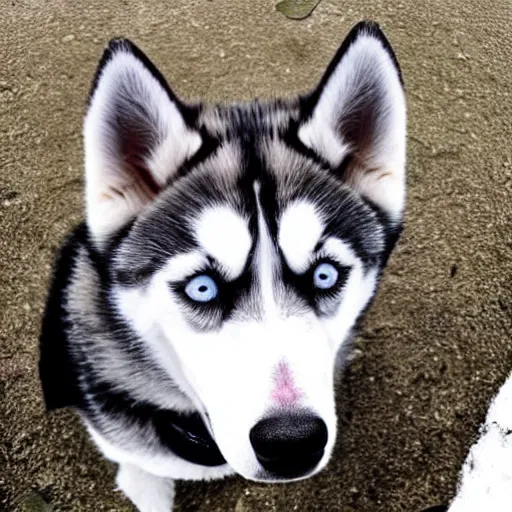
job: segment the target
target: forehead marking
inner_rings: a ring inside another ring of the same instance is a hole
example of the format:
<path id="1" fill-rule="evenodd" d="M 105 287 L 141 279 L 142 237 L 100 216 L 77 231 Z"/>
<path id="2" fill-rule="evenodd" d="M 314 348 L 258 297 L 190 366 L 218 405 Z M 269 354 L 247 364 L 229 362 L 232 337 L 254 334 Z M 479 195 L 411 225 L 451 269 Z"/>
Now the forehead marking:
<path id="1" fill-rule="evenodd" d="M 196 239 L 201 248 L 218 262 L 229 279 L 234 279 L 242 273 L 248 257 L 252 242 L 246 219 L 228 206 L 224 205 L 212 206 L 202 211 L 195 224 Z"/>
<path id="2" fill-rule="evenodd" d="M 324 252 L 330 255 L 341 264 L 353 267 L 362 267 L 362 263 L 354 251 L 349 244 L 335 237 L 329 237 L 324 243 L 322 248 Z"/>
<path id="3" fill-rule="evenodd" d="M 260 183 L 255 180 L 254 187 L 257 207 L 258 221 L 258 234 L 259 234 L 256 260 L 257 269 L 259 280 L 262 304 L 266 320 L 278 318 L 279 314 L 274 291 L 274 283 L 275 263 L 277 259 L 277 255 L 273 246 L 267 223 L 265 217 L 260 201 Z"/>
<path id="4" fill-rule="evenodd" d="M 287 263 L 293 271 L 300 273 L 306 271 L 309 265 L 312 254 L 324 230 L 324 226 L 320 216 L 312 204 L 304 201 L 298 201 L 293 203 L 286 209 L 282 215 L 279 228 L 278 241 Z"/>
<path id="5" fill-rule="evenodd" d="M 207 257 L 198 250 L 187 253 L 181 253 L 171 257 L 163 269 L 166 279 L 173 281 L 179 281 L 197 272 L 201 267 L 207 263 Z"/>

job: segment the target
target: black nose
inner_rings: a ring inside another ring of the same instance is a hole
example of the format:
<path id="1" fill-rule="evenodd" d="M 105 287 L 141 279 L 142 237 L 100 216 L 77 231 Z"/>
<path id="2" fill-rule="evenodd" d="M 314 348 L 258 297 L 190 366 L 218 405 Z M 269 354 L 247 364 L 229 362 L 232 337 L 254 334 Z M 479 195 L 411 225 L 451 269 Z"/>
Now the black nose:
<path id="1" fill-rule="evenodd" d="M 265 469 L 277 476 L 285 478 L 296 478 L 305 475 L 317 466 L 323 455 L 328 436 L 326 424 L 322 419 L 315 415 L 287 415 L 268 417 L 258 422 L 250 431 L 250 440 L 258 460 Z"/>

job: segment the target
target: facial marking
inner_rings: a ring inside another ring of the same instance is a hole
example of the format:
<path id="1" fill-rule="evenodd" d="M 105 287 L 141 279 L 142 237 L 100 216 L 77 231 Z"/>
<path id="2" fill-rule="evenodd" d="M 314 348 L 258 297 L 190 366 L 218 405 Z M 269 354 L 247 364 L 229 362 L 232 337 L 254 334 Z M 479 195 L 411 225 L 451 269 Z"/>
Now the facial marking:
<path id="1" fill-rule="evenodd" d="M 258 231 L 259 235 L 256 262 L 261 294 L 262 307 L 265 316 L 267 320 L 274 319 L 279 316 L 278 308 L 275 297 L 274 286 L 274 266 L 277 259 L 273 245 L 272 240 L 260 201 L 260 190 L 261 186 L 259 182 L 255 182 L 254 186 L 258 215 Z"/>
<path id="2" fill-rule="evenodd" d="M 294 272 L 301 273 L 307 270 L 311 259 L 312 254 L 323 232 L 324 226 L 321 218 L 312 204 L 304 201 L 299 201 L 292 204 L 286 209 L 282 215 L 280 223 L 278 239 L 281 248 L 287 263 Z"/>
<path id="3" fill-rule="evenodd" d="M 354 251 L 349 244 L 335 237 L 329 237 L 322 246 L 322 252 L 333 257 L 337 261 L 341 264 L 351 267 L 357 267 L 361 266 L 361 262 Z"/>
<path id="4" fill-rule="evenodd" d="M 293 376 L 288 364 L 282 359 L 277 365 L 274 377 L 274 387 L 271 396 L 272 401 L 277 405 L 281 407 L 288 407 L 295 406 L 300 399 L 302 398 L 303 394 L 296 386 L 294 382 Z"/>
<path id="5" fill-rule="evenodd" d="M 192 275 L 207 263 L 207 258 L 197 250 L 187 253 L 182 253 L 170 258 L 166 265 L 162 270 L 167 280 L 172 281 L 179 281 Z"/>
<path id="6" fill-rule="evenodd" d="M 206 208 L 201 214 L 195 225 L 195 230 L 197 242 L 206 253 L 217 261 L 221 266 L 228 279 L 234 279 L 242 273 L 248 257 L 252 242 L 246 219 L 229 207 L 220 205 L 214 207 Z"/>

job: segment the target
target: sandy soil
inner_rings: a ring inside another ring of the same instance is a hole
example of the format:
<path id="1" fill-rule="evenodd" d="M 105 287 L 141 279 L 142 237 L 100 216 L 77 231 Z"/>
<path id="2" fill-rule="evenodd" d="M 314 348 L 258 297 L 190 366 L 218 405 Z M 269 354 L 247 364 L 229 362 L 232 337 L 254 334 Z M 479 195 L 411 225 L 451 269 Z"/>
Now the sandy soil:
<path id="1" fill-rule="evenodd" d="M 81 121 L 89 82 L 105 42 L 114 35 L 127 35 L 143 47 L 183 97 L 217 100 L 292 93 L 312 87 L 351 25 L 365 17 L 379 20 L 395 47 L 403 69 L 409 97 L 409 201 L 405 234 L 388 270 L 382 289 L 358 341 L 362 354 L 348 372 L 339 394 L 341 428 L 337 451 L 327 471 L 312 480 L 288 486 L 253 485 L 236 478 L 212 484 L 181 484 L 177 500 L 177 511 L 363 511 L 415 511 L 446 500 L 454 492 L 459 466 L 477 431 L 488 401 L 512 366 L 512 256 L 512 88 L 512 3 L 508 0 L 406 1 L 324 0 L 308 20 L 293 22 L 274 10 L 274 0 L 203 0 L 78 2 L 21 0 L 2 0 L 0 12 L 0 509 L 29 510 L 14 501 L 31 488 L 61 511 L 132 510 L 113 488 L 113 467 L 98 456 L 71 412 L 45 415 L 36 372 L 38 328 L 52 256 L 64 234 L 82 215 Z"/>

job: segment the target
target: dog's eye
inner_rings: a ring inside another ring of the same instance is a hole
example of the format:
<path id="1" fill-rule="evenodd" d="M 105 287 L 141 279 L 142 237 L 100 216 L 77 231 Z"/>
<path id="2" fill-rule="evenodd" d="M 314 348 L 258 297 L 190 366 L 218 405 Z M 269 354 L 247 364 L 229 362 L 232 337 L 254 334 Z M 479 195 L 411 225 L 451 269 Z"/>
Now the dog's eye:
<path id="1" fill-rule="evenodd" d="M 189 281 L 185 288 L 185 292 L 189 298 L 197 302 L 209 302 L 217 297 L 218 293 L 218 289 L 217 285 L 213 279 L 206 275 L 199 275 Z"/>
<path id="2" fill-rule="evenodd" d="M 338 271 L 335 266 L 329 263 L 324 262 L 318 265 L 315 269 L 313 275 L 313 282 L 315 287 L 321 289 L 326 290 L 331 288 L 335 286 L 338 280 Z"/>

